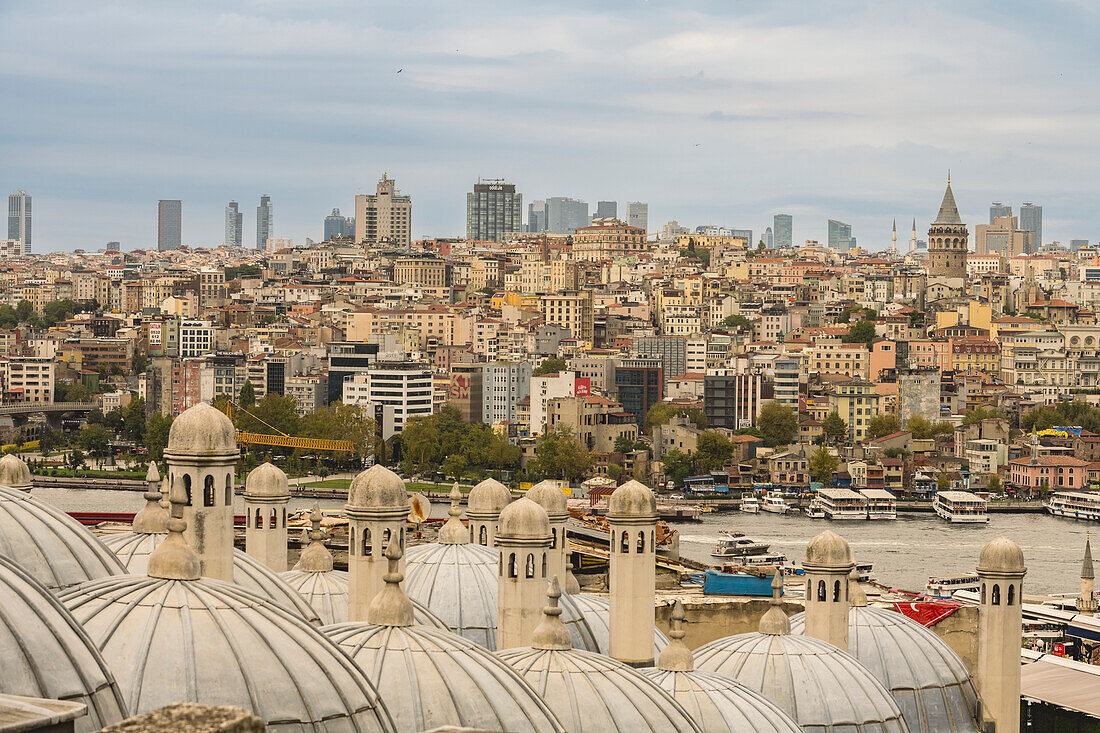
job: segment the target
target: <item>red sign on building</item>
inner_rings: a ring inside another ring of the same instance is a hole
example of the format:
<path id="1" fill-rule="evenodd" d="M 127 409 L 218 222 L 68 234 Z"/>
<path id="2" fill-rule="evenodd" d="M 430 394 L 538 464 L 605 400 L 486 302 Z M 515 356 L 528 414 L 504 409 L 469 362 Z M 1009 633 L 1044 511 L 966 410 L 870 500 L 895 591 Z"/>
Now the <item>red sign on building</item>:
<path id="1" fill-rule="evenodd" d="M 575 378 L 575 396 L 581 396 L 586 397 L 591 395 L 590 382 L 590 378 Z"/>

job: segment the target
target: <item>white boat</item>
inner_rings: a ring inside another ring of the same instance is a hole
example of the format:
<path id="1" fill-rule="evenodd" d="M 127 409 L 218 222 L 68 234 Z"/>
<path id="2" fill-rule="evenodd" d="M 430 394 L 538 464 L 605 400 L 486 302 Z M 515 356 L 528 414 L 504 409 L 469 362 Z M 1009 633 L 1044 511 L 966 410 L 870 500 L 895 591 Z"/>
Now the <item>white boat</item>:
<path id="1" fill-rule="evenodd" d="M 867 518 L 867 500 L 860 494 L 847 488 L 823 488 L 818 490 L 817 498 L 818 504 L 825 514 L 826 518 L 834 520 L 852 520 L 857 519 L 862 520 Z"/>
<path id="2" fill-rule="evenodd" d="M 897 516 L 896 507 L 896 498 L 890 491 L 878 488 L 862 488 L 857 491 L 866 499 L 867 513 L 866 517 L 870 520 L 884 519 L 891 520 L 896 520 Z"/>
<path id="3" fill-rule="evenodd" d="M 743 533 L 721 529 L 718 534 L 718 539 L 714 549 L 711 553 L 713 557 L 726 558 L 736 557 L 741 558 L 753 555 L 761 555 L 767 553 L 769 544 L 759 542 L 747 537 Z"/>
<path id="4" fill-rule="evenodd" d="M 755 514 L 760 512 L 760 504 L 758 498 L 749 496 L 751 497 L 743 497 L 740 501 L 740 511 L 748 513 Z"/>
<path id="5" fill-rule="evenodd" d="M 871 574 L 873 569 L 873 564 L 865 562 L 863 563 L 856 563 L 855 568 L 859 582 L 866 583 L 873 581 L 873 578 Z"/>
<path id="6" fill-rule="evenodd" d="M 933 508 L 938 516 L 953 523 L 987 523 L 989 518 L 987 512 L 987 501 L 970 492 L 956 491 L 942 491 L 936 493 L 933 502 Z"/>
<path id="7" fill-rule="evenodd" d="M 764 497 L 761 508 L 767 512 L 779 514 L 786 514 L 790 508 L 786 503 L 782 497 L 771 495 Z"/>
<path id="8" fill-rule="evenodd" d="M 1051 515 L 1056 516 L 1095 521 L 1100 520 L 1100 492 L 1054 492 L 1044 506 Z"/>
<path id="9" fill-rule="evenodd" d="M 805 511 L 805 515 L 809 518 L 814 519 L 822 519 L 826 517 L 825 511 L 821 507 L 817 499 L 813 498 Z"/>
<path id="10" fill-rule="evenodd" d="M 975 591 L 979 590 L 979 577 L 975 574 L 963 574 L 961 575 L 954 575 L 934 576 L 930 577 L 926 586 L 930 594 L 942 598 L 949 598 L 958 590 L 970 590 Z"/>

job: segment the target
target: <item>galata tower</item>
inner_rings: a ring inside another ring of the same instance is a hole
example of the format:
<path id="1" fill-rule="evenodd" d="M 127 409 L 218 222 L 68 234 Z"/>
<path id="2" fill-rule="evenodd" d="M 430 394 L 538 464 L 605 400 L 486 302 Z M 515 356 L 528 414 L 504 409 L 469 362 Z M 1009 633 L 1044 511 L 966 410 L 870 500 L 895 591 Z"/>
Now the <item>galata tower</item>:
<path id="1" fill-rule="evenodd" d="M 948 176 L 948 184 L 937 217 L 928 230 L 928 246 L 930 262 L 929 275 L 933 277 L 966 278 L 966 260 L 968 248 L 968 231 L 966 225 L 961 221 Z"/>

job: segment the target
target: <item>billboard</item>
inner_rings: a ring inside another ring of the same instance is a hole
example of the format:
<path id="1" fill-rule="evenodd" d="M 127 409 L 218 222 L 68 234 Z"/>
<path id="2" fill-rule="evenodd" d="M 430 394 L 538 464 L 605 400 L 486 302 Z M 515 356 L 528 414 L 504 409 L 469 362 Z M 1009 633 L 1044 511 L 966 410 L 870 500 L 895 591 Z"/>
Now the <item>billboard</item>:
<path id="1" fill-rule="evenodd" d="M 577 396 L 586 397 L 591 395 L 590 378 L 575 378 L 575 390 L 574 395 Z"/>

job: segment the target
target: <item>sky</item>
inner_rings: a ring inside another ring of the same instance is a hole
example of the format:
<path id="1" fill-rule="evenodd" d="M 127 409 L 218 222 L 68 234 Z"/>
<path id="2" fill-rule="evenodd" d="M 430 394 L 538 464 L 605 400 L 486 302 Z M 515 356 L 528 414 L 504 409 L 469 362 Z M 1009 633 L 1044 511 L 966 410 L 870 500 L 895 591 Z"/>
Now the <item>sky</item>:
<path id="1" fill-rule="evenodd" d="M 1098 46 L 1100 3 L 1002 0 L 998 2 L 781 2 L 620 0 L 535 3 L 438 1 L 68 2 L 0 0 L 0 186 L 33 195 L 35 252 L 98 248 L 117 239 L 125 250 L 155 246 L 157 199 L 182 199 L 184 244 L 215 247 L 224 241 L 224 206 L 232 198 L 242 204 L 246 246 L 255 243 L 255 210 L 260 194 L 272 195 L 277 236 L 321 240 L 323 218 L 334 206 L 351 216 L 355 193 L 371 191 L 384 171 L 413 199 L 413 237 L 465 235 L 465 194 L 479 177 L 507 179 L 530 201 L 555 195 L 606 201 L 648 201 L 650 232 L 669 220 L 753 229 L 758 239 L 777 211 L 794 214 L 794 241 L 825 240 L 828 217 L 849 222 L 860 245 L 873 250 L 888 248 L 894 218 L 904 248 L 915 216 L 920 239 L 937 212 L 948 171 L 964 222 L 987 223 L 990 201 L 1044 206 L 1044 241 L 1100 238 Z"/>

